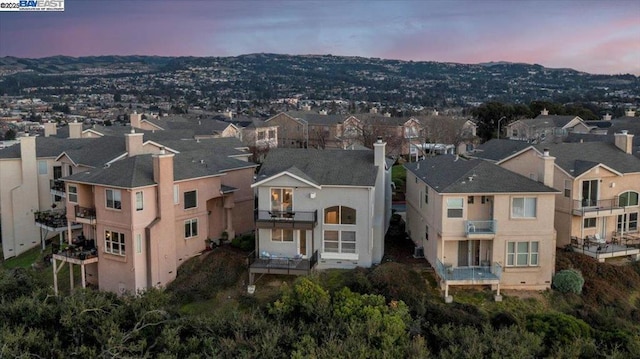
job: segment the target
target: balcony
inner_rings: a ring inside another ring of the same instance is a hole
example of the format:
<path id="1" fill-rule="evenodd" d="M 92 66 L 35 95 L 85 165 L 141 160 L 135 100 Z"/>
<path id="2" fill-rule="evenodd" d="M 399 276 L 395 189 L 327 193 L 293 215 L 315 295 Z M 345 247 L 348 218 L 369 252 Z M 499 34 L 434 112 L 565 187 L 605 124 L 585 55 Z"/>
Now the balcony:
<path id="1" fill-rule="evenodd" d="M 95 208 L 83 207 L 76 205 L 75 208 L 75 221 L 79 223 L 92 224 L 96 224 L 96 212 Z"/>
<path id="2" fill-rule="evenodd" d="M 576 237 L 572 237 L 570 250 L 576 252 L 592 257 L 601 262 L 605 262 L 607 258 L 628 257 L 635 260 L 640 259 L 640 234 L 636 233 L 620 234 L 615 231 L 611 241 L 588 236 L 584 239 Z"/>
<path id="3" fill-rule="evenodd" d="M 56 179 L 51 179 L 50 182 L 50 191 L 52 195 L 55 195 L 61 197 L 65 197 L 66 195 L 66 189 L 64 181 Z"/>
<path id="4" fill-rule="evenodd" d="M 494 239 L 497 229 L 497 224 L 495 220 L 470 220 L 465 222 L 465 234 L 467 238 L 474 239 Z"/>
<path id="5" fill-rule="evenodd" d="M 315 266 L 318 259 L 318 253 L 316 250 L 310 258 L 273 256 L 266 256 L 260 255 L 254 251 L 247 258 L 250 276 L 250 285 L 254 282 L 253 278 L 256 273 L 263 274 L 305 275 L 308 275 Z"/>
<path id="6" fill-rule="evenodd" d="M 502 272 L 502 266 L 495 262 L 489 266 L 457 267 L 448 264 L 444 264 L 438 259 L 436 263 L 436 271 L 441 280 L 445 282 L 448 285 L 476 285 L 499 284 Z"/>
<path id="7" fill-rule="evenodd" d="M 66 216 L 66 212 L 63 210 L 49 210 L 45 211 L 40 211 L 34 212 L 34 218 L 36 225 L 41 228 L 45 229 L 49 231 L 60 232 L 67 230 L 68 224 Z M 70 229 L 80 228 L 80 226 L 73 224 Z"/>
<path id="8" fill-rule="evenodd" d="M 313 229 L 317 224 L 317 211 L 274 211 L 258 210 L 256 213 L 256 224 L 258 228 L 270 229 L 274 228 L 287 229 Z"/>
<path id="9" fill-rule="evenodd" d="M 573 200 L 573 204 L 572 211 L 574 215 L 585 217 L 597 217 L 615 215 L 621 214 L 625 212 L 624 206 L 620 206 L 618 197 L 615 198 L 598 200 L 591 199 Z"/>

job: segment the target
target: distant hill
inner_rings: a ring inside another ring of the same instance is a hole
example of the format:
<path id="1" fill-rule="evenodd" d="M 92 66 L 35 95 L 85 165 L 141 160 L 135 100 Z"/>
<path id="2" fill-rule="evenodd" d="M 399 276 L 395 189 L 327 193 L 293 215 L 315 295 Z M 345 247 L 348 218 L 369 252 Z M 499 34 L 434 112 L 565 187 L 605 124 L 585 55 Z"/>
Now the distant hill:
<path id="1" fill-rule="evenodd" d="M 118 77 L 119 89 L 125 93 L 185 96 L 195 100 L 199 97 L 213 97 L 220 99 L 264 100 L 293 97 L 316 99 L 337 99 L 410 104 L 441 107 L 462 106 L 494 100 L 517 103 L 535 100 L 550 100 L 560 102 L 587 101 L 633 103 L 640 101 L 640 77 L 632 75 L 596 75 L 569 69 L 550 69 L 536 64 L 512 63 L 502 61 L 478 64 L 464 64 L 423 61 L 407 61 L 325 55 L 305 55 L 250 54 L 233 57 L 181 57 L 125 56 L 72 57 L 58 56 L 38 59 L 0 58 L 0 93 L 19 94 L 23 88 L 48 87 L 42 92 L 52 94 L 64 86 L 91 93 L 113 92 L 113 77 Z"/>

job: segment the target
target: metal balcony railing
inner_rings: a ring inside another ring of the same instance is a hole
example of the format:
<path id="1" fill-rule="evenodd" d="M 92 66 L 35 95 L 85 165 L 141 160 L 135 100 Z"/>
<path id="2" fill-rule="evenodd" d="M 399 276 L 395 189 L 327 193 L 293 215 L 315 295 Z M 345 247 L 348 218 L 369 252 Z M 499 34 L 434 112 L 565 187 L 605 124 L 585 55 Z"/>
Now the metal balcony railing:
<path id="1" fill-rule="evenodd" d="M 465 222 L 465 235 L 482 234 L 495 234 L 497 230 L 497 224 L 496 220 L 469 220 Z"/>
<path id="2" fill-rule="evenodd" d="M 502 267 L 499 263 L 495 262 L 493 264 L 486 266 L 477 266 L 455 267 L 448 264 L 444 264 L 438 259 L 436 262 L 436 271 L 440 278 L 446 282 L 449 281 L 471 281 L 475 282 L 492 281 L 500 280 L 502 272 Z"/>

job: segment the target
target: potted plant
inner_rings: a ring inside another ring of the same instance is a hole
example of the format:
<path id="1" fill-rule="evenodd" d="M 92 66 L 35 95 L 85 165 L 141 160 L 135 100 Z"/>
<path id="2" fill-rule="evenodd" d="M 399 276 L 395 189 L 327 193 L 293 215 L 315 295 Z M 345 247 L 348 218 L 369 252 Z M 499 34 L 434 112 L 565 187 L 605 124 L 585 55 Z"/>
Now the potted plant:
<path id="1" fill-rule="evenodd" d="M 223 242 L 227 242 L 229 239 L 229 235 L 227 231 L 223 231 L 221 234 L 221 241 Z"/>

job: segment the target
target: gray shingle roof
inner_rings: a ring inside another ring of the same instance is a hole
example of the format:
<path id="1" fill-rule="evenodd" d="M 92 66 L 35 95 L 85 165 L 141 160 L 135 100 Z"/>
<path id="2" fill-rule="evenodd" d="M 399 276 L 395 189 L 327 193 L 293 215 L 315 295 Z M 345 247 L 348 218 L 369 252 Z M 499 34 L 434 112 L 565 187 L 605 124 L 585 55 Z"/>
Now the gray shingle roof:
<path id="1" fill-rule="evenodd" d="M 405 168 L 421 179 L 439 193 L 512 193 L 553 192 L 557 191 L 540 183 L 510 171 L 492 163 L 480 159 L 465 160 L 452 155 L 441 155 L 417 162 L 405 164 Z"/>
<path id="2" fill-rule="evenodd" d="M 544 148 L 549 149 L 550 155 L 556 157 L 555 163 L 572 176 L 578 176 L 593 167 L 596 163 L 601 163 L 621 173 L 631 173 L 640 172 L 640 159 L 632 155 L 626 153 L 617 148 L 614 144 L 603 142 L 586 142 L 582 143 L 565 143 L 537 145 L 536 148 L 542 152 Z"/>
<path id="3" fill-rule="evenodd" d="M 260 181 L 286 171 L 293 173 L 299 176 L 304 175 L 307 180 L 319 185 L 369 186 L 374 186 L 378 169 L 374 164 L 374 152 L 370 150 L 328 150 L 277 148 L 269 151 L 256 180 Z"/>
<path id="4" fill-rule="evenodd" d="M 529 142 L 503 139 L 493 139 L 475 148 L 473 155 L 473 157 L 485 159 L 493 161 L 499 161 L 512 155 L 532 145 L 528 143 Z"/>
<path id="5" fill-rule="evenodd" d="M 524 123 L 528 126 L 533 127 L 553 127 L 560 128 L 566 125 L 572 120 L 579 116 L 567 115 L 539 115 L 533 119 L 524 119 L 520 121 Z"/>
<path id="6" fill-rule="evenodd" d="M 290 111 L 285 113 L 292 117 L 302 119 L 311 125 L 333 125 L 341 123 L 347 118 L 342 115 L 324 115 L 317 113 L 313 112 L 297 111 Z"/>

